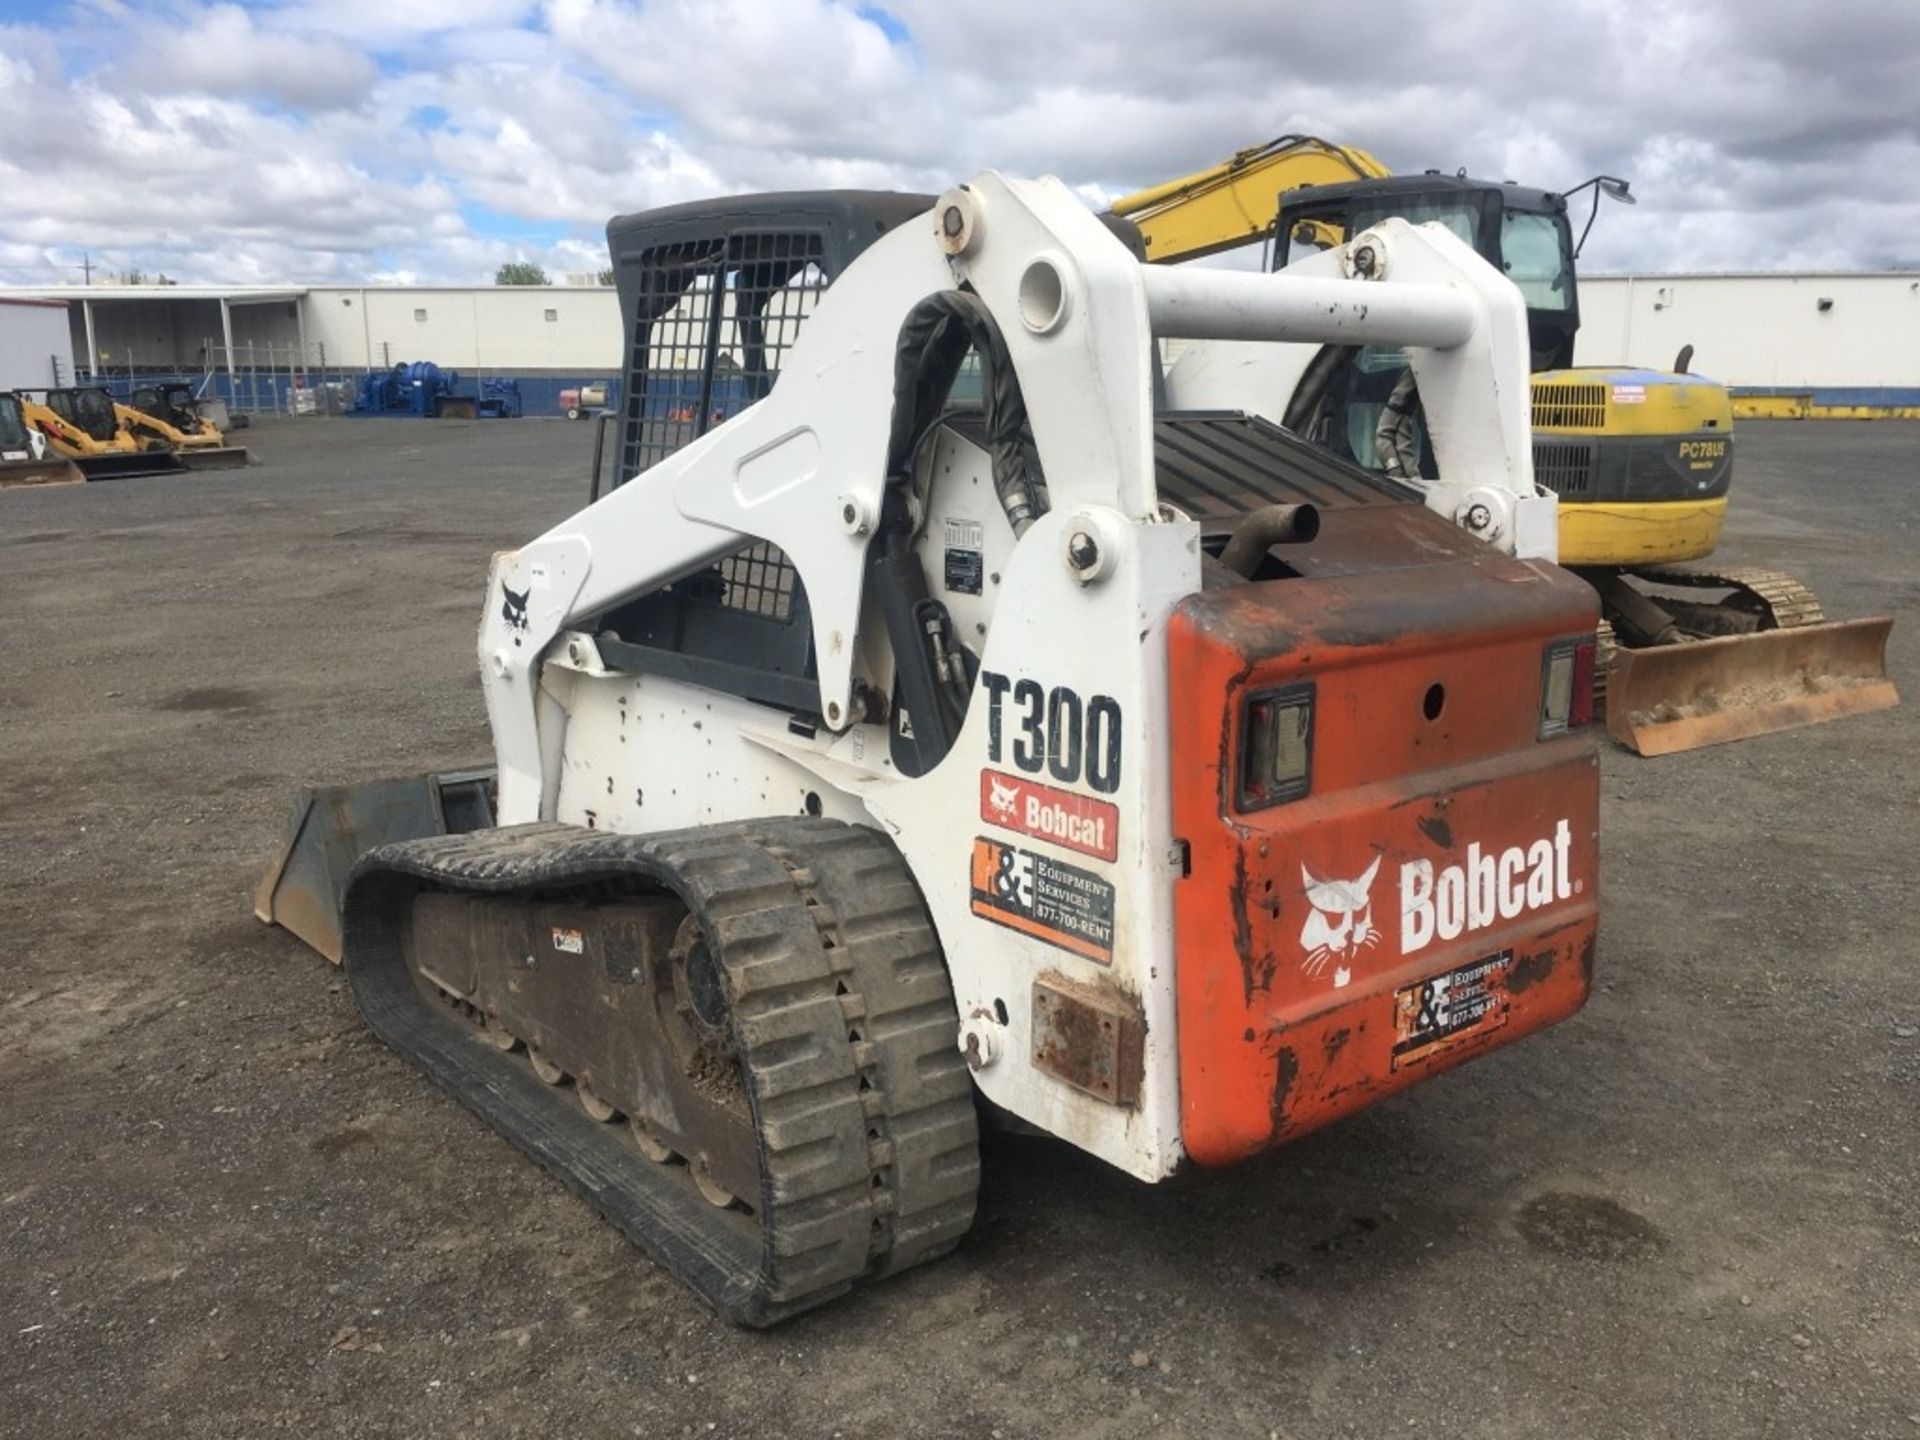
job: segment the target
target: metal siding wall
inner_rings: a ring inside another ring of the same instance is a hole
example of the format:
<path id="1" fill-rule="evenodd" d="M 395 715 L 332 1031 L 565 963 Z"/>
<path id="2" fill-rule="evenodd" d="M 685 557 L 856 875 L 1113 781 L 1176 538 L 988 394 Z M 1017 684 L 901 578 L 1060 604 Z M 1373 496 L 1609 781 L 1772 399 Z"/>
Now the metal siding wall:
<path id="1" fill-rule="evenodd" d="M 306 299 L 308 343 L 324 343 L 329 363 L 360 368 L 383 365 L 381 342 L 386 342 L 391 363 L 425 359 L 465 374 L 540 371 L 591 374 L 618 373 L 622 351 L 617 291 L 599 287 L 484 287 L 457 289 L 371 289 L 313 288 Z M 413 319 L 415 309 L 427 311 L 426 321 Z M 548 308 L 557 312 L 554 322 L 544 319 Z"/>
<path id="2" fill-rule="evenodd" d="M 1578 364 L 1625 364 L 1669 368 L 1683 344 L 1694 344 L 1693 370 L 1733 386 L 1804 388 L 1865 387 L 1908 389 L 1920 385 L 1920 274 L 1810 276 L 1651 276 L 1582 278 L 1580 285 L 1583 324 L 1577 346 Z M 1822 297 L 1834 301 L 1828 312 L 1817 308 Z"/>
<path id="3" fill-rule="evenodd" d="M 66 308 L 53 305 L 0 303 L 0 389 L 45 387 L 52 383 L 53 362 L 57 358 L 63 379 L 70 381 L 73 374 L 73 349 Z"/>
<path id="4" fill-rule="evenodd" d="M 130 364 L 145 369 L 167 369 L 198 372 L 202 367 L 201 346 L 210 338 L 216 346 L 221 342 L 218 302 L 211 300 L 117 300 L 104 297 L 93 304 L 95 340 L 101 353 L 94 358 L 101 374 L 126 373 Z M 83 301 L 72 301 L 74 329 L 84 350 Z"/>

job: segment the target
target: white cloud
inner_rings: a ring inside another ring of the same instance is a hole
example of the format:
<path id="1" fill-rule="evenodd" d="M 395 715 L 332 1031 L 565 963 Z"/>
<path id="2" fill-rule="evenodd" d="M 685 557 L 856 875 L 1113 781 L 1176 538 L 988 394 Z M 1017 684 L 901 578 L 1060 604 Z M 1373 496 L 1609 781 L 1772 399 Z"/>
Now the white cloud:
<path id="1" fill-rule="evenodd" d="M 195 93 L 227 97 L 266 97 L 297 108 L 332 109 L 363 101 L 377 76 L 377 68 L 364 52 L 339 40 L 258 26 L 247 9 L 224 3 L 185 16 L 135 16 L 121 30 L 115 53 L 128 57 L 110 66 L 100 78 L 104 85 L 149 93 Z"/>
<path id="2" fill-rule="evenodd" d="M 554 271 L 594 269 L 608 215 L 719 192 L 840 186 L 934 191 L 983 167 L 1061 175 L 1089 204 L 1209 163 L 1274 134 L 1305 130 L 1366 147 L 1395 169 L 1456 168 L 1553 187 L 1605 170 L 1632 178 L 1640 205 L 1604 208 L 1586 258 L 1596 269 L 1920 263 L 1920 6 L 1907 1 L 1674 0 L 1653 16 L 1603 0 L 1565 0 L 1549 14 L 1515 0 L 1377 0 L 1365 11 L 1199 0 L 1178 7 L 1113 0 L 894 0 L 904 44 L 848 0 L 296 0 L 253 6 L 180 0 L 83 0 L 33 25 L 0 26 L 0 180 L 11 200 L 0 220 L 0 281 L 60 279 L 80 255 L 184 278 L 294 280 L 404 273 L 430 279 L 485 279 L 502 259 L 525 255 Z"/>

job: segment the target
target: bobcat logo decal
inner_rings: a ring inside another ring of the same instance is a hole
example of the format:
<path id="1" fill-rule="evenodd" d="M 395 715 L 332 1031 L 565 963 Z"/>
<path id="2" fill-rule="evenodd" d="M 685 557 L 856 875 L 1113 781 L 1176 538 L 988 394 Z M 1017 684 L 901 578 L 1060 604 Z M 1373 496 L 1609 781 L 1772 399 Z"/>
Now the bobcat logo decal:
<path id="1" fill-rule="evenodd" d="M 1373 921 L 1370 891 L 1382 861 L 1378 855 L 1360 876 L 1350 880 L 1324 880 L 1316 877 L 1302 864 L 1301 873 L 1305 894 L 1311 909 L 1301 932 L 1302 970 L 1312 978 L 1323 974 L 1330 960 L 1334 963 L 1333 984 L 1336 989 L 1345 987 L 1351 980 L 1351 963 L 1362 950 L 1378 946 L 1381 938 Z"/>
<path id="2" fill-rule="evenodd" d="M 530 591 L 515 592 L 502 583 L 504 601 L 501 613 L 504 621 L 511 627 L 517 630 L 526 630 L 529 623 L 527 609 Z"/>
<path id="3" fill-rule="evenodd" d="M 1017 785 L 1003 783 L 989 772 L 990 802 L 994 811 L 1003 816 L 1010 816 L 1015 813 L 1019 792 Z"/>

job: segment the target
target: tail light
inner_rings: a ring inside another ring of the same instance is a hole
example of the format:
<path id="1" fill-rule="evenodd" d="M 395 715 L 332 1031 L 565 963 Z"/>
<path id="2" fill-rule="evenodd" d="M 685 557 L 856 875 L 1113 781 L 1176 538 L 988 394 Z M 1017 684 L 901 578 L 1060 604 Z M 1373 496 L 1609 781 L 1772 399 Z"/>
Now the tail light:
<path id="1" fill-rule="evenodd" d="M 1554 642 L 1545 651 L 1539 733 L 1541 739 L 1564 734 L 1589 725 L 1593 720 L 1596 641 L 1592 636 Z"/>
<path id="2" fill-rule="evenodd" d="M 1314 695 L 1314 685 L 1306 682 L 1255 693 L 1247 698 L 1242 708 L 1240 776 L 1237 801 L 1240 811 L 1259 809 L 1303 797 L 1310 791 Z"/>

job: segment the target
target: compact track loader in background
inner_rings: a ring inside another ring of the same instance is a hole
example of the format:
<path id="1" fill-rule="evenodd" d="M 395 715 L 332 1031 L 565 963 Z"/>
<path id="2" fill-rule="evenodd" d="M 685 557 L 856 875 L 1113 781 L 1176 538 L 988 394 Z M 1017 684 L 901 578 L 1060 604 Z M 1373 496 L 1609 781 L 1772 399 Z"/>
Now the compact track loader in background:
<path id="1" fill-rule="evenodd" d="M 1393 177 L 1368 153 L 1306 136 L 1286 136 L 1195 174 L 1116 201 L 1114 211 L 1141 224 L 1149 257 L 1171 263 L 1267 237 L 1275 267 L 1332 245 L 1389 216 L 1446 225 L 1520 286 L 1529 304 L 1535 478 L 1560 496 L 1560 559 L 1595 585 L 1603 600 L 1601 702 L 1614 737 L 1644 754 L 1661 754 L 1884 708 L 1898 702 L 1883 661 L 1891 617 L 1828 624 L 1814 594 L 1790 575 L 1770 569 L 1692 565 L 1717 548 L 1733 472 L 1732 406 L 1724 385 L 1683 371 L 1572 366 L 1579 318 L 1574 241 L 1563 194 L 1436 173 Z M 1431 472 L 1416 389 L 1395 348 L 1340 346 L 1245 371 L 1231 391 L 1234 403 L 1272 418 L 1371 469 L 1417 478 Z M 1630 199 L 1625 183 L 1600 176 L 1611 192 Z"/>
<path id="2" fill-rule="evenodd" d="M 22 411 L 27 422 L 42 433 L 52 450 L 71 461 L 84 479 L 98 480 L 184 473 L 186 468 L 161 441 L 140 441 L 125 428 L 110 392 L 96 386 L 46 390 L 41 401 L 22 396 Z"/>
<path id="3" fill-rule="evenodd" d="M 115 413 L 125 431 L 137 439 L 164 444 L 188 470 L 239 468 L 256 462 L 247 447 L 229 445 L 217 427 L 203 415 L 189 385 L 177 382 L 165 382 L 136 388 L 130 404 L 115 402 Z"/>
<path id="4" fill-rule="evenodd" d="M 1277 276 L 1150 268 L 1057 182 L 1016 183 L 989 172 L 939 198 L 839 192 L 703 202 L 614 221 L 609 230 L 627 334 L 620 485 L 543 536 L 493 560 L 477 653 L 496 747 L 493 786 L 449 809 L 455 779 L 310 794 L 256 900 L 264 919 L 331 921 L 341 861 L 395 828 L 461 831 L 379 846 L 352 865 L 337 914 L 345 975 L 372 1028 L 737 1322 L 767 1324 L 949 1251 L 970 1227 L 978 1176 L 976 1096 L 1144 1180 L 1250 1157 L 1573 1013 L 1589 990 L 1598 903 L 1593 591 L 1553 564 L 1556 501 L 1531 483 L 1524 310 L 1515 287 L 1446 231 L 1391 221 Z M 1158 336 L 1406 345 L 1433 408 L 1441 479 L 1421 488 L 1362 471 L 1262 420 L 1219 408 L 1155 414 Z M 1370 280 L 1343 273 L 1365 248 L 1391 260 Z M 722 378 L 742 405 L 711 403 Z"/>
<path id="5" fill-rule="evenodd" d="M 39 431 L 27 424 L 21 396 L 0 390 L 0 487 L 81 482 L 84 478 L 71 462 L 57 455 L 49 454 L 45 438 Z"/>

